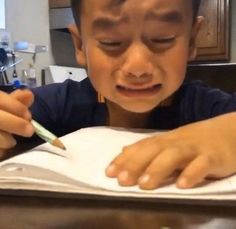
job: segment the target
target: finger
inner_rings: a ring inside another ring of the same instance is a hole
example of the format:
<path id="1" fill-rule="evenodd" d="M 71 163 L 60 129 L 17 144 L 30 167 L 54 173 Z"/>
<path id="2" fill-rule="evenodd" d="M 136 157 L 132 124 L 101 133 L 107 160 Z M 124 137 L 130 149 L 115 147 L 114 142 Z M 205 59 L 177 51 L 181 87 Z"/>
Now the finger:
<path id="1" fill-rule="evenodd" d="M 25 137 L 29 137 L 33 135 L 34 131 L 34 129 L 30 122 L 26 120 L 12 114 L 2 110 L 0 110 L 0 124 L 1 130 L 7 132 L 11 134 L 15 134 L 20 135 Z M 0 147 L 1 149 L 1 145 Z"/>
<path id="2" fill-rule="evenodd" d="M 13 137 L 13 136 L 3 131 L 0 131 L 0 154 L 4 152 L 7 149 L 13 148 L 16 144 L 16 140 Z"/>
<path id="3" fill-rule="evenodd" d="M 106 171 L 108 176 L 113 177 L 117 177 L 118 179 L 118 183 L 123 186 L 126 186 L 135 185 L 138 177 L 148 164 L 148 157 L 144 157 L 144 155 L 140 153 L 140 148 L 139 151 L 136 149 L 136 145 L 131 145 L 133 146 L 124 147 L 122 153 L 116 157 Z"/>
<path id="4" fill-rule="evenodd" d="M 134 154 L 138 155 L 141 150 L 141 145 L 145 144 L 145 142 L 139 141 L 134 144 L 127 146 L 123 147 L 122 152 L 116 157 L 115 157 L 106 170 L 106 172 L 107 176 L 112 177 L 116 177 L 121 170 L 125 168 L 125 166 L 124 166 L 130 159 L 131 157 L 133 161 L 134 160 L 138 158 L 137 157 L 133 157 Z"/>
<path id="5" fill-rule="evenodd" d="M 11 97 L 16 99 L 22 103 L 26 106 L 28 107 L 31 106 L 34 100 L 34 96 L 32 92 L 29 90 L 15 90 L 14 92 L 10 94 Z"/>
<path id="6" fill-rule="evenodd" d="M 124 169 L 123 165 L 125 164 L 128 159 L 129 161 L 129 159 L 136 150 L 136 145 L 129 145 L 131 146 L 127 146 L 123 147 L 122 152 L 116 157 L 113 160 L 107 168 L 106 171 L 106 175 L 110 177 L 117 177 L 121 170 Z"/>
<path id="7" fill-rule="evenodd" d="M 177 181 L 177 187 L 184 189 L 189 188 L 191 188 L 202 182 L 204 179 L 210 172 L 213 165 L 212 166 L 212 161 L 209 156 L 204 155 L 204 156 L 201 155 L 191 162 L 183 171 L 179 177 Z"/>
<path id="8" fill-rule="evenodd" d="M 178 169 L 188 162 L 190 159 L 190 154 L 184 154 L 177 148 L 171 148 L 165 150 L 158 155 L 151 163 L 147 168 L 143 175 L 139 178 L 138 183 L 141 189 L 154 189 L 161 185 L 164 181 Z"/>
<path id="9" fill-rule="evenodd" d="M 137 179 L 153 158 L 158 152 L 158 147 L 156 147 L 151 144 L 150 143 L 150 139 L 144 139 L 132 145 L 125 147 L 124 148 L 121 154 L 117 157 L 113 161 L 106 171 L 107 176 L 112 177 L 117 177 L 118 179 L 119 184 L 122 185 L 127 186 L 136 184 L 137 180 Z"/>
<path id="10" fill-rule="evenodd" d="M 31 118 L 31 115 L 29 111 L 28 112 L 28 107 L 21 102 L 14 98 L 15 95 L 10 95 L 0 91 L 0 109 L 18 116 L 24 118 L 28 120 Z"/>

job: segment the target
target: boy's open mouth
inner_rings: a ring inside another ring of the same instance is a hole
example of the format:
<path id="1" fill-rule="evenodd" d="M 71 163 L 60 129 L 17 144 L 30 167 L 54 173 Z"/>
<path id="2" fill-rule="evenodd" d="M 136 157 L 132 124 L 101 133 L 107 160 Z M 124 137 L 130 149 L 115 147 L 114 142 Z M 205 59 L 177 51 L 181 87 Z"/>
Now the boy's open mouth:
<path id="1" fill-rule="evenodd" d="M 161 84 L 156 84 L 149 87 L 141 88 L 130 87 L 118 85 L 116 87 L 119 93 L 125 96 L 131 97 L 142 96 L 152 96 L 159 92 L 162 86 Z"/>

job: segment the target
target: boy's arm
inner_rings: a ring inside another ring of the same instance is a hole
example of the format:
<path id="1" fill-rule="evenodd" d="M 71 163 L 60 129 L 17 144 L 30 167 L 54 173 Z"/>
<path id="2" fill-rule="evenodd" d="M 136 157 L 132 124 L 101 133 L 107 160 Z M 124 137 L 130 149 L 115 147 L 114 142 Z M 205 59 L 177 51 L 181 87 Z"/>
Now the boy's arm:
<path id="1" fill-rule="evenodd" d="M 29 113 L 28 107 L 32 104 L 33 100 L 33 96 L 31 92 L 27 90 L 17 90 L 10 94 L 5 93 L 0 90 L 0 155 L 2 155 L 10 149 L 14 147 L 16 143 L 15 138 L 14 140 L 13 133 L 21 136 L 28 137 L 32 136 L 34 131 L 32 126 L 30 122 L 31 116 L 30 111 Z"/>
<path id="2" fill-rule="evenodd" d="M 177 186 L 181 188 L 190 188 L 202 182 L 207 177 L 221 178 L 231 175 L 236 172 L 236 112 L 225 114 L 204 121 L 198 122 L 181 127 L 169 132 L 142 140 L 132 145 L 125 147 L 119 156 L 111 163 L 106 172 L 108 176 L 117 178 L 120 185 L 128 186 L 137 184 L 143 189 L 153 189 L 159 186 L 169 178 L 170 176 L 179 172 L 177 178 Z"/>

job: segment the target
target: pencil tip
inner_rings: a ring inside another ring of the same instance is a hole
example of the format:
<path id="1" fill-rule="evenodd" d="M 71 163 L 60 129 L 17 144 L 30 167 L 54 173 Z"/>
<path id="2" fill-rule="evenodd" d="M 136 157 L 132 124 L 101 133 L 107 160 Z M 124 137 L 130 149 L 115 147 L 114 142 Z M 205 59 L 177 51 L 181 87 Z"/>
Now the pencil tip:
<path id="1" fill-rule="evenodd" d="M 62 142 L 57 138 L 52 142 L 52 146 L 53 145 L 63 150 L 66 150 L 66 148 Z"/>

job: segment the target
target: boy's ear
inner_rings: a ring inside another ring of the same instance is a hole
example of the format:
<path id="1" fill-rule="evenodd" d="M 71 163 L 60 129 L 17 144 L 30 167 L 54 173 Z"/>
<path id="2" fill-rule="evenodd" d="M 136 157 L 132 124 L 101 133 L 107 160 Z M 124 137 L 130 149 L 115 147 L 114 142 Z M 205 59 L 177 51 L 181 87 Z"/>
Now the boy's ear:
<path id="1" fill-rule="evenodd" d="M 77 63 L 83 67 L 86 67 L 86 59 L 85 52 L 83 46 L 81 35 L 81 34 L 78 29 L 76 25 L 77 24 L 70 24 L 68 27 L 68 29 L 71 34 L 74 45 L 75 50 L 75 54 Z"/>
<path id="2" fill-rule="evenodd" d="M 197 36 L 203 23 L 204 23 L 204 17 L 202 16 L 198 16 L 196 19 L 196 20 L 192 28 L 191 37 L 189 47 L 189 61 L 191 61 L 195 59 L 197 55 L 197 49 L 196 42 Z"/>

